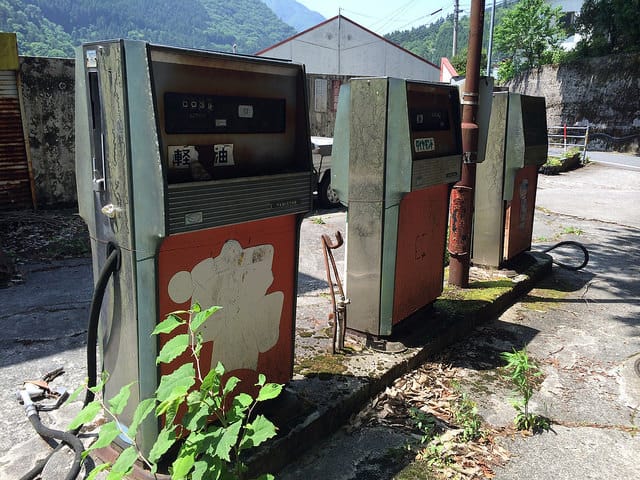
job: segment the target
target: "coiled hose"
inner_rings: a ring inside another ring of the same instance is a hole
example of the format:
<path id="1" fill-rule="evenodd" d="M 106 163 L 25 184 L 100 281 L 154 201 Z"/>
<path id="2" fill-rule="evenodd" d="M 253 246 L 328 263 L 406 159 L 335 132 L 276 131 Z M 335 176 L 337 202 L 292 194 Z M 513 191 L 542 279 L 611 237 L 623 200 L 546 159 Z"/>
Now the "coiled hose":
<path id="1" fill-rule="evenodd" d="M 118 247 L 110 245 L 110 252 L 105 263 L 102 268 L 95 286 L 91 303 L 88 323 L 87 346 L 87 367 L 88 387 L 83 404 L 85 406 L 95 398 L 95 394 L 89 389 L 97 384 L 97 360 L 96 362 L 99 317 L 109 279 L 120 267 L 120 251 Z M 37 433 L 42 437 L 60 440 L 61 442 L 45 459 L 41 461 L 32 469 L 20 478 L 20 480 L 33 480 L 38 477 L 52 456 L 65 444 L 72 448 L 74 452 L 74 461 L 64 480 L 75 480 L 80 472 L 84 447 L 77 434 L 81 426 L 72 431 L 66 431 L 51 429 L 42 424 L 35 406 L 26 392 L 21 392 L 29 420 Z"/>
<path id="2" fill-rule="evenodd" d="M 584 255 L 584 259 L 582 263 L 578 266 L 567 265 L 557 261 L 553 260 L 553 263 L 559 266 L 568 270 L 575 271 L 579 270 L 583 268 L 588 264 L 589 260 L 589 253 L 587 249 L 581 243 L 574 241 L 566 240 L 568 241 L 563 241 L 556 244 L 543 250 L 542 252 L 546 253 L 563 246 L 572 246 L 576 247 L 582 251 Z"/>

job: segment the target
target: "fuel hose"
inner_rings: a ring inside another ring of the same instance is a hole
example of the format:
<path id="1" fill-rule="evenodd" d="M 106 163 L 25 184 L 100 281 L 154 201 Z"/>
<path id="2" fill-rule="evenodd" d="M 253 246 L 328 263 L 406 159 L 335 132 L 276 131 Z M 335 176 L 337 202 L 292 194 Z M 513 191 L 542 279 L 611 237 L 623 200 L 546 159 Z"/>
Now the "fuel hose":
<path id="1" fill-rule="evenodd" d="M 89 388 L 97 386 L 97 348 L 99 317 L 109 279 L 120 267 L 120 249 L 116 246 L 110 244 L 108 248 L 109 253 L 106 261 L 101 270 L 94 288 L 89 314 L 87 340 L 87 367 L 88 387 L 83 404 L 83 408 L 94 399 L 95 395 Z M 64 480 L 75 480 L 80 471 L 84 446 L 77 436 L 80 427 L 72 431 L 55 430 L 45 426 L 38 415 L 37 408 L 26 391 L 20 391 L 27 415 L 36 432 L 42 437 L 60 440 L 60 444 L 43 460 L 38 462 L 36 466 L 20 478 L 20 480 L 33 480 L 38 477 L 51 457 L 65 444 L 72 448 L 74 452 L 74 461 Z"/>
<path id="2" fill-rule="evenodd" d="M 557 248 L 565 246 L 570 246 L 575 247 L 582 251 L 584 258 L 582 263 L 579 266 L 569 265 L 553 260 L 553 263 L 563 268 L 568 270 L 575 271 L 579 270 L 583 268 L 588 264 L 589 260 L 589 253 L 585 246 L 580 243 L 575 241 L 567 240 L 568 241 L 563 241 L 556 244 L 543 250 L 542 253 L 547 253 Z"/>

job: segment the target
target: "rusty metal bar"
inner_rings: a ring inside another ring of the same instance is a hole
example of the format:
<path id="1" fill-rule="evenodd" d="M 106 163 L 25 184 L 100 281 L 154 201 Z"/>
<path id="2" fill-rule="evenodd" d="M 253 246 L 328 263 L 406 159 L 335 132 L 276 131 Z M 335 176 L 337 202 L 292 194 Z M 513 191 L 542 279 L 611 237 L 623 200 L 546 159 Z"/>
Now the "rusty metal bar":
<path id="1" fill-rule="evenodd" d="M 344 350 L 344 340 L 346 332 L 347 305 L 349 301 L 345 296 L 343 287 L 332 251 L 342 246 L 344 242 L 341 234 L 338 230 L 335 235 L 337 243 L 333 243 L 329 236 L 324 234 L 321 236 L 327 279 L 330 289 L 333 314 L 333 333 L 332 354 Z M 332 272 L 341 298 L 337 302 L 335 296 L 334 282 L 332 278 Z"/>
<path id="2" fill-rule="evenodd" d="M 464 288 L 469 287 L 469 275 L 471 252 L 471 238 L 473 215 L 474 192 L 476 176 L 476 167 L 478 144 L 478 128 L 477 121 L 481 52 L 483 29 L 485 0 L 472 0 L 471 6 L 470 29 L 466 70 L 466 78 L 462 94 L 462 120 L 461 125 L 462 131 L 463 163 L 460 181 L 454 185 L 451 196 L 450 212 L 449 241 L 448 249 L 450 254 L 449 277 L 449 284 Z"/>

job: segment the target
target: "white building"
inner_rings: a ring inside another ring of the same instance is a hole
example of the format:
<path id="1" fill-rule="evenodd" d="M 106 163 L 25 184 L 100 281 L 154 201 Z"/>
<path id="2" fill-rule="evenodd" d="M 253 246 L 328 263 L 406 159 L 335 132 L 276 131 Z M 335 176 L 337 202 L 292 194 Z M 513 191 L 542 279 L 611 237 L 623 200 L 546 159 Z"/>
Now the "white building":
<path id="1" fill-rule="evenodd" d="M 438 66 L 410 52 L 343 16 L 338 15 L 264 50 L 260 51 L 256 55 L 289 60 L 305 64 L 307 74 L 347 76 L 388 76 L 430 81 L 438 81 L 440 77 L 440 70 Z"/>

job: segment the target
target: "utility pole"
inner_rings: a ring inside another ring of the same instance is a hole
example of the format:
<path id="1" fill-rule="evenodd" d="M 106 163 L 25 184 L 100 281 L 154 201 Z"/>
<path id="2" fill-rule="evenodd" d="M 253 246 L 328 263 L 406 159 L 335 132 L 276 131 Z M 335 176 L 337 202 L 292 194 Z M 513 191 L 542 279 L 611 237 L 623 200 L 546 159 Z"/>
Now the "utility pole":
<path id="1" fill-rule="evenodd" d="M 478 132 L 477 117 L 478 105 L 481 51 L 483 30 L 485 0 L 472 0 L 471 5 L 470 28 L 466 69 L 466 77 L 462 94 L 462 137 L 463 159 L 462 172 L 460 181 L 454 185 L 451 195 L 450 210 L 449 239 L 448 250 L 450 254 L 449 275 L 449 284 L 464 288 L 469 287 L 469 275 L 471 252 L 471 242 L 476 174 L 476 166 L 478 146 Z"/>
<path id="2" fill-rule="evenodd" d="M 492 46 L 493 38 L 493 33 L 495 17 L 496 4 L 496 0 L 492 0 L 492 7 L 490 25 L 489 39 L 487 55 L 487 63 L 486 76 L 489 77 L 491 76 Z"/>
<path id="3" fill-rule="evenodd" d="M 454 9 L 453 32 L 453 40 L 452 53 L 452 57 L 456 55 L 457 51 L 457 37 L 459 18 L 459 0 L 454 0 Z"/>

